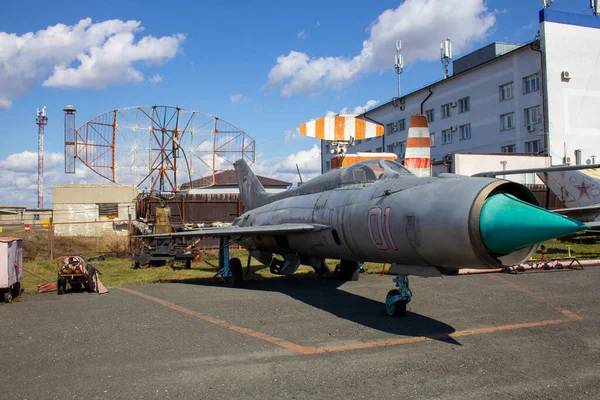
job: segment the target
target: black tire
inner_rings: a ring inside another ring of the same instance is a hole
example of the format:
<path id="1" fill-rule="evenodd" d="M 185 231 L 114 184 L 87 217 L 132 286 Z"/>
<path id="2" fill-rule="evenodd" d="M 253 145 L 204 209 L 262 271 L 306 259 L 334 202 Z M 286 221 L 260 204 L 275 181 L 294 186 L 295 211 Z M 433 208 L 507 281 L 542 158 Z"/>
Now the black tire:
<path id="1" fill-rule="evenodd" d="M 191 269 L 191 259 L 186 259 L 185 262 L 185 267 L 183 268 L 187 269 Z"/>
<path id="2" fill-rule="evenodd" d="M 11 290 L 6 290 L 8 291 L 4 292 L 3 298 L 4 302 L 9 303 L 11 302 L 13 298 Z"/>
<path id="3" fill-rule="evenodd" d="M 18 282 L 13 285 L 12 293 L 12 297 L 14 298 L 18 297 L 21 293 L 21 286 L 20 282 Z"/>
<path id="4" fill-rule="evenodd" d="M 62 295 L 65 293 L 66 289 L 66 280 L 60 277 L 59 277 L 57 281 L 57 293 L 58 295 Z"/>
<path id="5" fill-rule="evenodd" d="M 88 267 L 88 277 L 87 288 L 88 292 L 95 292 L 96 290 L 95 282 L 94 278 L 95 278 L 96 271 L 94 267 Z"/>
<path id="6" fill-rule="evenodd" d="M 140 269 L 140 262 L 138 261 L 132 261 L 132 269 Z"/>
<path id="7" fill-rule="evenodd" d="M 385 304 L 387 315 L 394 317 L 404 317 L 406 314 L 407 302 L 403 300 L 402 301 L 398 301 L 392 304 L 388 304 L 389 299 L 400 294 L 400 291 L 396 289 L 389 291 L 386 297 L 386 304 Z"/>
<path id="8" fill-rule="evenodd" d="M 232 258 L 229 262 L 229 268 L 232 274 L 232 276 L 226 278 L 225 281 L 227 286 L 233 288 L 239 288 L 243 287 L 243 271 L 241 261 L 237 258 Z"/>
<path id="9" fill-rule="evenodd" d="M 342 260 L 339 266 L 339 278 L 344 281 L 359 281 L 360 268 L 358 262 L 348 261 Z"/>

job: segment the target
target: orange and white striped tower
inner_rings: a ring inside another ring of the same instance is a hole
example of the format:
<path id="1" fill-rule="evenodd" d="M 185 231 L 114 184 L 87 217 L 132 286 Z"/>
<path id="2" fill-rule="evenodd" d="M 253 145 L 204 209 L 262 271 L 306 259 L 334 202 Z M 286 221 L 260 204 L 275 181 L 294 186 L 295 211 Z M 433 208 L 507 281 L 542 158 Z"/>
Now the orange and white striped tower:
<path id="1" fill-rule="evenodd" d="M 430 135 L 427 118 L 423 115 L 416 115 L 411 117 L 406 144 L 404 166 L 413 173 L 416 177 L 427 177 L 431 176 L 430 161 Z"/>

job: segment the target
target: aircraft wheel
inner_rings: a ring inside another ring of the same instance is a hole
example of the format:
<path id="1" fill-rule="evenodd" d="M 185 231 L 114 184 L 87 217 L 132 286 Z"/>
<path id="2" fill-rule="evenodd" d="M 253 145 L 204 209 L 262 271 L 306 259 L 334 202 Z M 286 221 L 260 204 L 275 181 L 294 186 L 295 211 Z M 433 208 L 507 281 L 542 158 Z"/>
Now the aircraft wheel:
<path id="1" fill-rule="evenodd" d="M 232 276 L 226 278 L 226 286 L 234 288 L 241 288 L 243 285 L 243 271 L 241 261 L 237 258 L 232 258 L 229 262 L 229 268 L 232 274 Z"/>
<path id="2" fill-rule="evenodd" d="M 3 299 L 6 303 L 10 303 L 11 302 L 13 298 L 12 294 L 10 290 L 7 290 L 4 294 Z"/>
<path id="3" fill-rule="evenodd" d="M 20 296 L 21 292 L 21 286 L 20 282 L 16 282 L 13 287 L 12 292 L 12 297 L 15 298 L 19 296 Z"/>
<path id="4" fill-rule="evenodd" d="M 402 317 L 406 315 L 407 302 L 403 300 L 391 303 L 392 298 L 395 296 L 400 295 L 400 291 L 395 289 L 390 291 L 389 291 L 386 297 L 386 311 L 389 316 L 398 317 Z"/>

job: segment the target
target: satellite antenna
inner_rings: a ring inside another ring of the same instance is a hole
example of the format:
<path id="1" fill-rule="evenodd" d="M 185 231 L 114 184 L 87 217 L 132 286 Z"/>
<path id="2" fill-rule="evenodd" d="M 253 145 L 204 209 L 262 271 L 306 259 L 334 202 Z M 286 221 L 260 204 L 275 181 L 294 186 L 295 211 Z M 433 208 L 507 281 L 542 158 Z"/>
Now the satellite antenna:
<path id="1" fill-rule="evenodd" d="M 590 0 L 590 7 L 592 10 L 594 15 L 597 16 L 600 14 L 600 1 L 597 2 L 596 0 Z"/>
<path id="2" fill-rule="evenodd" d="M 547 8 L 554 3 L 554 0 L 542 0 L 542 4 L 544 9 Z M 592 2 L 595 0 L 589 0 Z"/>
<path id="3" fill-rule="evenodd" d="M 397 74 L 398 84 L 398 98 L 399 98 L 401 94 L 400 85 L 400 76 L 403 71 L 403 57 L 401 54 L 401 40 L 396 40 L 396 46 L 395 65 L 395 69 Z"/>
<path id="4" fill-rule="evenodd" d="M 444 70 L 444 79 L 448 78 L 449 74 L 448 70 L 449 68 L 449 64 L 452 57 L 452 50 L 450 38 L 448 38 L 443 42 L 441 44 L 441 60 Z"/>

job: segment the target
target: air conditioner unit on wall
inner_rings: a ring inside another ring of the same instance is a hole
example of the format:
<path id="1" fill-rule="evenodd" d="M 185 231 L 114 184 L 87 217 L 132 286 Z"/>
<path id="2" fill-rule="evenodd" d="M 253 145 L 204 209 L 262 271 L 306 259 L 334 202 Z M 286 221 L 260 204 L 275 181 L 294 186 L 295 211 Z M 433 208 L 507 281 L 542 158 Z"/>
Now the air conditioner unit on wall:
<path id="1" fill-rule="evenodd" d="M 535 125 L 531 124 L 530 124 L 526 126 L 528 132 L 533 132 L 535 129 Z"/>
<path id="2" fill-rule="evenodd" d="M 395 122 L 393 123 L 392 132 L 397 132 L 398 130 L 398 124 Z"/>
<path id="3" fill-rule="evenodd" d="M 453 101 L 452 103 L 451 101 L 451 107 L 453 107 L 453 108 L 457 106 L 457 102 Z"/>
<path id="4" fill-rule="evenodd" d="M 405 110 L 405 105 L 403 104 L 402 103 L 399 107 L 400 110 L 403 111 Z"/>
<path id="5" fill-rule="evenodd" d="M 457 126 L 455 125 L 453 126 L 452 127 L 451 125 L 450 130 L 454 132 L 455 131 L 457 131 Z"/>
<path id="6" fill-rule="evenodd" d="M 571 79 L 571 76 L 569 71 L 562 71 L 561 74 L 561 79 L 567 81 Z"/>

